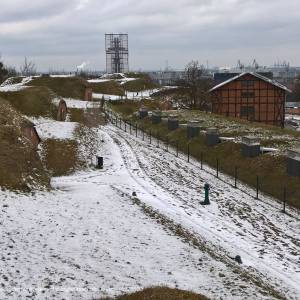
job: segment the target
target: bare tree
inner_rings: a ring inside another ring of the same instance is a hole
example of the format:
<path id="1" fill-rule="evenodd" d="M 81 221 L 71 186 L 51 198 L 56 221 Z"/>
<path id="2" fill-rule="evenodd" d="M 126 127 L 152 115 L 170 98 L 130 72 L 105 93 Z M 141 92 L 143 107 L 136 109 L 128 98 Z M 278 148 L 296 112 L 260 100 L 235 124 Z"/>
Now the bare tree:
<path id="1" fill-rule="evenodd" d="M 36 74 L 36 66 L 34 62 L 33 61 L 29 61 L 28 62 L 27 57 L 25 57 L 24 62 L 24 63 L 21 67 L 21 74 L 24 76 L 31 76 Z"/>
<path id="2" fill-rule="evenodd" d="M 207 109 L 209 105 L 210 101 L 210 97 L 208 91 L 212 85 L 212 79 L 208 75 L 207 71 L 203 65 L 200 65 L 198 61 L 192 61 L 185 67 L 185 85 L 188 89 L 188 96 L 189 106 L 192 108 Z"/>
<path id="3" fill-rule="evenodd" d="M 289 95 L 288 96 L 289 101 L 291 101 L 300 102 L 300 76 L 298 76 L 295 80 L 294 85 L 292 89 L 292 93 Z"/>

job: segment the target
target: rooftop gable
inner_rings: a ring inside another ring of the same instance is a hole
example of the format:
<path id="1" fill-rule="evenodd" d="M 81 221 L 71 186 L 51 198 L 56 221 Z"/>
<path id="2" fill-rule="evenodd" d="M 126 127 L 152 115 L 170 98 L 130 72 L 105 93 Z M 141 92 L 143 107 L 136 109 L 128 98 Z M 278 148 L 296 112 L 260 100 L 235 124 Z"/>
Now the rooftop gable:
<path id="1" fill-rule="evenodd" d="M 231 78 L 217 85 L 208 91 L 211 92 L 229 83 L 246 75 L 251 75 L 266 82 L 278 87 L 279 88 L 286 91 L 291 93 L 291 90 L 290 90 L 285 86 L 281 84 L 274 80 L 272 80 L 260 74 L 252 72 L 243 72 L 234 77 Z"/>

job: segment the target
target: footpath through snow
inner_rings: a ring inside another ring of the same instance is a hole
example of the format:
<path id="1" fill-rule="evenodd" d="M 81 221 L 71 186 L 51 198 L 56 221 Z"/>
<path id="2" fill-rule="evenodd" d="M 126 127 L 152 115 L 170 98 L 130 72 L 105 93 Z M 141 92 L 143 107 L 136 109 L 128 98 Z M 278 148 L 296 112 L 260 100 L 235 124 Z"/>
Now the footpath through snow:
<path id="1" fill-rule="evenodd" d="M 34 299 L 88 299 L 115 295 L 153 285 L 161 284 L 200 292 L 214 299 L 272 299 L 267 290 L 268 284 L 284 297 L 291 299 L 299 299 L 299 248 L 299 223 L 289 216 L 282 215 L 273 207 L 264 202 L 257 204 L 253 199 L 217 181 L 205 172 L 200 172 L 196 162 L 188 164 L 161 149 L 152 146 L 111 126 L 106 126 L 98 131 L 98 140 L 103 142 L 98 154 L 105 158 L 104 170 L 88 170 L 68 177 L 54 178 L 52 183 L 55 190 L 51 192 L 39 192 L 29 195 L 0 191 L 0 225 L 2 236 L 0 243 L 0 299 L 23 299 L 27 297 Z M 213 205 L 201 208 L 201 187 L 206 180 L 213 184 Z M 167 225 L 167 219 L 172 220 L 176 230 L 179 223 L 191 234 L 191 240 L 179 234 Z M 228 256 L 241 255 L 244 263 L 241 268 Z M 192 238 L 199 239 L 203 246 L 202 250 L 192 245 Z M 138 197 L 131 196 L 134 191 Z"/>

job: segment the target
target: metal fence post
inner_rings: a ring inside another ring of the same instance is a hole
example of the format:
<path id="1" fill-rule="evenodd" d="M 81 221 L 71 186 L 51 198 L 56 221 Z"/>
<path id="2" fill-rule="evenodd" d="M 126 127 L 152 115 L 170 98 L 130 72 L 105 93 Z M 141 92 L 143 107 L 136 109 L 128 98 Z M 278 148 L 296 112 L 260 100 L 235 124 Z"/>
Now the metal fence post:
<path id="1" fill-rule="evenodd" d="M 166 151 L 168 152 L 169 138 L 167 136 L 166 141 Z"/>
<path id="2" fill-rule="evenodd" d="M 219 175 L 219 159 L 216 160 L 217 166 L 216 170 L 217 172 L 216 178 L 217 177 L 218 179 Z"/>
<path id="3" fill-rule="evenodd" d="M 201 170 L 203 170 L 203 152 L 202 151 L 200 156 L 201 158 Z"/>
<path id="4" fill-rule="evenodd" d="M 190 146 L 188 143 L 187 148 L 188 162 L 190 162 Z"/>
<path id="5" fill-rule="evenodd" d="M 235 167 L 235 176 L 234 174 L 235 178 L 235 182 L 234 187 L 237 188 L 237 167 Z"/>
<path id="6" fill-rule="evenodd" d="M 135 126 L 136 138 L 138 135 L 138 129 L 137 124 L 136 122 Z"/>
<path id="7" fill-rule="evenodd" d="M 129 122 L 130 128 L 130 134 L 132 134 L 132 125 L 131 121 Z"/>
<path id="8" fill-rule="evenodd" d="M 283 213 L 287 212 L 286 211 L 286 187 L 284 187 L 283 192 Z"/>

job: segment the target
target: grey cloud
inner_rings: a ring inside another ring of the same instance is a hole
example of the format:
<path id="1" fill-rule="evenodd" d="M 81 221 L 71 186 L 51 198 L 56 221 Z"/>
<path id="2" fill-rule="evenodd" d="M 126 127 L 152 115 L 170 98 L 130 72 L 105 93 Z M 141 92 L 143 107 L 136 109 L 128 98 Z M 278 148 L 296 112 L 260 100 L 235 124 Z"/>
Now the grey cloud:
<path id="1" fill-rule="evenodd" d="M 66 10 L 72 8 L 76 5 L 78 1 L 62 0 L 12 0 L 5 0 L 3 4 L 1 0 L 0 20 L 0 24 L 6 22 L 10 23 L 15 22 L 19 22 L 27 20 L 34 20 L 46 17 L 49 17 L 61 14 Z"/>
<path id="2" fill-rule="evenodd" d="M 92 0 L 88 1 L 52 0 L 35 1 L 11 0 L 0 12 L 0 25 L 9 23 L 13 26 L 0 28 L 0 51 L 8 61 L 18 63 L 25 54 L 37 59 L 40 68 L 45 68 L 63 61 L 63 68 L 72 68 L 75 59 L 79 60 L 77 64 L 87 60 L 91 61 L 92 67 L 100 69 L 104 67 L 104 32 L 128 32 L 130 40 L 130 60 L 132 68 L 157 68 L 163 64 L 165 60 L 169 59 L 171 65 L 177 68 L 183 67 L 189 59 L 210 60 L 214 64 L 234 64 L 238 58 L 251 59 L 255 57 L 266 65 L 271 63 L 286 53 L 286 57 L 281 57 L 295 64 L 300 64 L 300 59 L 296 54 L 300 47 L 297 36 L 300 23 L 300 2 L 296 0 L 196 0 Z M 26 21 L 24 26 L 19 24 L 21 20 Z M 26 22 L 30 22 L 32 26 L 26 26 Z M 286 51 L 282 50 L 286 45 Z"/>

